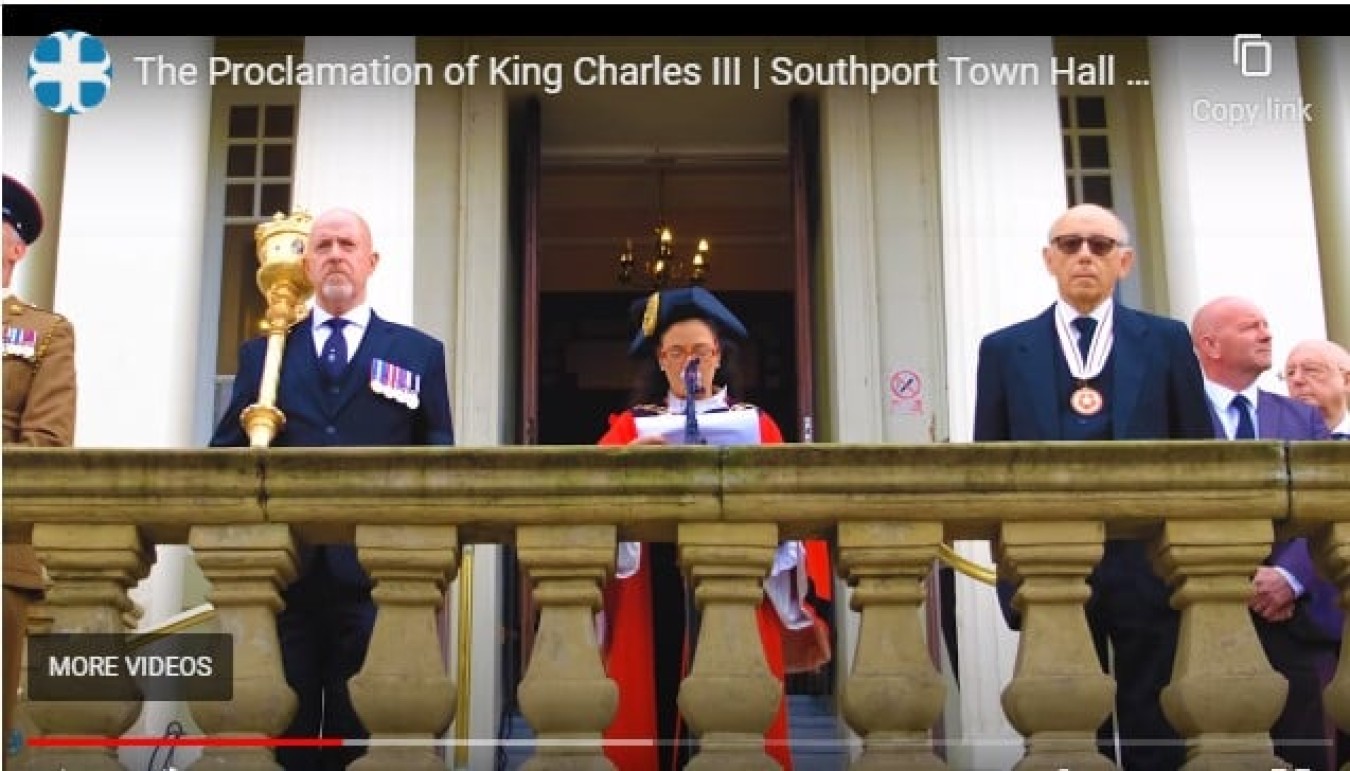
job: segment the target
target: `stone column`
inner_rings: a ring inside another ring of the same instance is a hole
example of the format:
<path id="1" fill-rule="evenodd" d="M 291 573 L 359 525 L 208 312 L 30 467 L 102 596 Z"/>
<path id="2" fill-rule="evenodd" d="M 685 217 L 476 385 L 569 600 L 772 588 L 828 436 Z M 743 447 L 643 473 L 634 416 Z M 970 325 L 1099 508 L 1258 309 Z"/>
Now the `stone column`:
<path id="1" fill-rule="evenodd" d="M 926 596 L 925 583 L 943 537 L 942 523 L 892 523 L 840 523 L 838 537 L 841 570 L 853 588 L 850 607 L 861 615 L 857 652 L 841 693 L 841 708 L 847 722 L 864 739 L 863 754 L 849 767 L 855 771 L 877 771 L 900 768 L 929 771 L 947 767 L 934 753 L 928 734 L 942 709 L 947 690 L 927 651 L 919 609 Z"/>
<path id="2" fill-rule="evenodd" d="M 301 88 L 299 122 L 297 126 L 293 205 L 315 214 L 332 207 L 350 208 L 363 216 L 371 228 L 375 248 L 382 259 L 370 281 L 369 298 L 377 313 L 387 319 L 407 324 L 413 319 L 416 138 L 416 87 L 409 85 L 325 85 Z M 416 62 L 415 37 L 337 37 L 307 36 L 304 42 L 305 61 L 315 63 L 387 61 L 392 66 Z"/>
<path id="3" fill-rule="evenodd" d="M 441 660 L 436 615 L 444 599 L 445 590 L 459 563 L 457 528 L 449 525 L 357 525 L 355 540 L 361 563 L 374 582 L 373 596 L 378 611 L 368 653 L 361 671 L 349 681 L 352 703 L 373 739 L 398 739 L 431 740 L 443 735 L 454 713 L 454 685 Z M 351 765 L 352 771 L 437 771 L 445 767 L 428 746 L 389 746 L 373 744 L 367 754 Z"/>
<path id="4" fill-rule="evenodd" d="M 1252 43 L 1268 46 L 1270 71 L 1267 77 L 1244 77 L 1234 62 L 1234 37 L 1149 37 L 1149 63 L 1159 178 L 1158 193 L 1170 305 L 1169 314 L 1188 322 L 1200 305 L 1222 295 L 1247 297 L 1266 310 L 1274 334 L 1275 362 L 1283 363 L 1290 347 L 1302 338 L 1323 337 L 1326 331 L 1306 126 L 1298 106 L 1302 100 L 1296 45 L 1293 37 L 1270 37 Z M 1262 377 L 1263 386 L 1282 392 L 1272 370 Z M 1279 270 L 1270 269 L 1277 258 Z"/>
<path id="5" fill-rule="evenodd" d="M 1052 221 L 1066 206 L 1063 160 L 1056 87 L 1045 78 L 1034 84 L 992 87 L 957 81 L 949 57 L 969 57 L 969 61 L 990 64 L 1048 63 L 1055 50 L 1049 36 L 1007 38 L 939 36 L 936 56 L 944 65 L 937 95 L 940 209 L 946 344 L 947 415 L 951 441 L 969 441 L 972 426 L 978 344 L 984 335 L 1000 327 L 1031 316 L 1048 306 L 1057 293 L 1040 257 Z M 1016 635 L 1006 629 L 992 588 L 958 578 L 956 588 L 961 694 L 959 725 L 948 729 L 949 738 L 963 740 L 950 746 L 948 758 L 954 767 L 1010 768 L 1020 755 L 1015 744 L 1018 738 L 998 706 L 998 693 L 1011 675 L 1017 648 Z M 987 565 L 993 560 L 987 541 L 957 541 L 953 547 L 963 556 Z"/>
<path id="6" fill-rule="evenodd" d="M 1350 39 L 1342 36 L 1310 36 L 1299 38 L 1299 67 L 1303 98 L 1312 104 L 1313 120 L 1306 125 L 1309 161 L 1321 270 L 1329 339 L 1350 344 L 1350 224 L 1344 214 L 1350 209 Z"/>
<path id="7" fill-rule="evenodd" d="M 1003 524 L 998 548 L 1001 565 L 1010 577 L 1020 581 L 1016 601 L 1023 615 L 1021 642 L 1014 678 L 1003 692 L 1002 703 L 1011 723 L 1026 737 L 1027 754 L 1016 766 L 1017 771 L 1053 771 L 1064 768 L 1107 771 L 1115 766 L 1097 751 L 1096 731 L 1114 707 L 1115 683 L 1101 670 L 1083 609 L 1091 591 L 1085 580 L 1103 556 L 1104 525 L 1100 522 L 1010 522 Z"/>
<path id="8" fill-rule="evenodd" d="M 1161 574 L 1174 589 L 1172 603 L 1181 613 L 1179 638 L 1171 683 L 1161 692 L 1164 714 L 1188 744 L 1188 760 L 1184 770 L 1233 769 L 1264 771 L 1287 766 L 1274 755 L 1268 732 L 1280 713 L 1287 694 L 1287 683 L 1269 664 L 1252 624 L 1247 606 L 1253 569 L 1269 554 L 1274 532 L 1270 521 L 1230 520 L 1166 521 L 1156 555 Z"/>
<path id="9" fill-rule="evenodd" d="M 283 524 L 245 524 L 237 525 L 193 525 L 188 538 L 200 566 L 212 586 L 208 596 L 216 610 L 220 632 L 234 637 L 233 698 L 230 702 L 194 702 L 191 706 L 194 719 L 205 733 L 212 736 L 269 737 L 282 733 L 294 715 L 298 700 L 286 682 L 276 626 L 276 616 L 284 605 L 280 593 L 296 576 L 295 545 L 288 526 Z M 271 749 L 258 747 L 208 747 L 190 768 L 195 771 L 279 771 Z"/>
<path id="10" fill-rule="evenodd" d="M 614 766 L 604 755 L 600 744 L 603 732 L 616 714 L 619 690 L 603 669 L 595 628 L 595 614 L 602 608 L 601 585 L 614 568 L 616 529 L 613 525 L 550 526 L 519 526 L 516 540 L 520 562 L 528 571 L 540 613 L 538 629 L 530 660 L 518 691 L 521 708 L 540 742 L 533 757 L 523 767 L 528 771 L 612 771 Z M 550 744 L 550 740 L 575 741 Z"/>
<path id="11" fill-rule="evenodd" d="M 33 544 L 53 581 L 45 603 L 51 614 L 53 633 L 92 633 L 115 634 L 125 632 L 122 615 L 132 607 L 127 591 L 148 572 L 152 551 L 134 525 L 91 525 L 73 526 L 38 524 L 33 527 Z M 141 701 L 29 702 L 27 712 L 43 735 L 56 736 L 68 735 L 118 737 L 132 725 L 141 709 Z M 112 749 L 103 747 L 47 748 L 32 754 L 28 768 L 38 771 L 55 771 L 66 768 L 84 771 L 123 771 Z"/>
<path id="12" fill-rule="evenodd" d="M 1343 609 L 1350 608 L 1350 522 L 1337 522 L 1329 525 L 1310 540 L 1310 548 L 1319 566 L 1340 590 L 1340 604 Z M 1350 646 L 1341 645 L 1336 673 L 1324 692 L 1324 705 L 1342 731 L 1346 731 L 1350 723 Z"/>
<path id="13" fill-rule="evenodd" d="M 678 534 L 680 562 L 691 577 L 701 622 L 692 669 L 680 687 L 678 705 L 692 732 L 699 737 L 700 750 L 687 767 L 691 771 L 777 771 L 779 765 L 764 752 L 763 735 L 771 723 L 784 693 L 765 660 L 756 617 L 757 608 L 763 597 L 763 579 L 767 576 L 779 538 L 774 524 L 680 524 Z"/>

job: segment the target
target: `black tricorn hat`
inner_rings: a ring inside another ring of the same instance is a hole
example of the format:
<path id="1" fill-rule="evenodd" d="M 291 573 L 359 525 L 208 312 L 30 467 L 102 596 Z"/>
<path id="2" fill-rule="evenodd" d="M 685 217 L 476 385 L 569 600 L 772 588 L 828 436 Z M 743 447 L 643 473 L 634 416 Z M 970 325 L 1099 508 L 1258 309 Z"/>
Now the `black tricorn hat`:
<path id="1" fill-rule="evenodd" d="M 25 243 L 30 244 L 37 239 L 43 229 L 43 216 L 41 207 L 36 197 L 27 187 L 8 175 L 3 175 L 3 221 L 11 224 Z"/>
<path id="2" fill-rule="evenodd" d="M 630 314 L 639 328 L 629 350 L 629 355 L 636 358 L 651 355 L 653 347 L 667 328 L 677 322 L 692 319 L 701 319 L 712 324 L 718 333 L 742 340 L 748 339 L 748 332 L 740 320 L 719 300 L 710 292 L 700 287 L 684 287 L 654 292 L 646 298 L 635 301 L 630 310 Z"/>

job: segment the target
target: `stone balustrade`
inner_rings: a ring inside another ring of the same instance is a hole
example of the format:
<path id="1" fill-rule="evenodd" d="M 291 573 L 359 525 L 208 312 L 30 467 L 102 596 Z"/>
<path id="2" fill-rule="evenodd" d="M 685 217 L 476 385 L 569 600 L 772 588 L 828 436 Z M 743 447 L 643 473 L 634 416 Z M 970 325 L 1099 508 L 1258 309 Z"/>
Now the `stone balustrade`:
<path id="1" fill-rule="evenodd" d="M 1110 710 L 1114 685 L 1097 664 L 1081 607 L 1105 538 L 1144 538 L 1182 616 L 1182 634 L 1163 708 L 1191 747 L 1187 768 L 1278 768 L 1266 732 L 1278 713 L 1286 687 L 1262 654 L 1245 606 L 1250 575 L 1277 538 L 1308 535 L 1319 563 L 1350 605 L 1350 443 L 1219 442 L 1215 441 L 888 446 L 411 448 L 160 451 L 5 449 L 4 524 L 16 532 L 27 527 L 55 582 L 42 611 L 53 632 L 121 631 L 130 589 L 149 568 L 156 544 L 189 543 L 208 580 L 222 630 L 234 635 L 234 702 L 194 702 L 193 717 L 211 735 L 264 738 L 281 732 L 296 704 L 283 678 L 273 617 L 296 570 L 296 542 L 351 542 L 377 585 L 378 620 L 364 668 L 350 683 L 354 702 L 374 739 L 434 739 L 452 721 L 456 686 L 439 661 L 435 615 L 465 543 L 512 543 L 529 577 L 540 614 L 536 643 L 520 691 L 520 705 L 541 743 L 529 766 L 534 771 L 612 768 L 596 743 L 616 710 L 617 692 L 603 672 L 593 621 L 618 539 L 676 541 L 703 618 L 693 667 L 681 690 L 680 706 L 701 744 L 692 768 L 768 769 L 775 767 L 757 740 L 779 698 L 758 642 L 753 609 L 779 540 L 811 536 L 830 539 L 861 624 L 850 670 L 840 682 L 840 716 L 862 741 L 853 769 L 945 769 L 927 737 L 945 701 L 945 684 L 931 663 L 920 626 L 925 583 L 941 543 L 958 538 L 994 541 L 1001 574 L 1019 580 L 1024 624 L 1015 674 L 1002 699 L 1009 720 L 1027 739 L 1021 769 L 1110 768 L 1094 750 L 1093 731 Z M 117 736 L 129 728 L 140 706 L 136 703 L 33 702 L 24 717 L 46 736 Z M 354 770 L 442 768 L 429 742 L 377 742 Z M 121 769 L 107 748 L 49 748 L 27 753 L 27 769 Z M 207 748 L 193 769 L 268 771 L 279 768 L 264 747 Z M 1350 727 L 1350 669 L 1343 666 L 1325 696 L 1335 718 Z"/>

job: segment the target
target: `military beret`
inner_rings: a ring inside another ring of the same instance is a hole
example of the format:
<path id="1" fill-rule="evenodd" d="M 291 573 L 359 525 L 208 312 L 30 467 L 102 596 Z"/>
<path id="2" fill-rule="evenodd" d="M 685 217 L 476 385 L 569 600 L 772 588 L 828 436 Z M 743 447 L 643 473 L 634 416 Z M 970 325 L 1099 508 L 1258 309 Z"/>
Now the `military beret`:
<path id="1" fill-rule="evenodd" d="M 638 326 L 638 331 L 629 349 L 629 356 L 638 357 L 651 355 L 654 346 L 666 329 L 678 322 L 691 319 L 700 319 L 710 323 L 717 332 L 741 340 L 748 339 L 748 333 L 742 322 L 712 293 L 700 287 L 684 287 L 654 292 L 646 298 L 636 300 L 629 311 Z"/>
<path id="2" fill-rule="evenodd" d="M 28 188 L 8 175 L 3 175 L 3 219 L 12 226 L 25 243 L 30 244 L 40 236 L 43 225 L 43 217 L 41 207 L 36 197 Z"/>

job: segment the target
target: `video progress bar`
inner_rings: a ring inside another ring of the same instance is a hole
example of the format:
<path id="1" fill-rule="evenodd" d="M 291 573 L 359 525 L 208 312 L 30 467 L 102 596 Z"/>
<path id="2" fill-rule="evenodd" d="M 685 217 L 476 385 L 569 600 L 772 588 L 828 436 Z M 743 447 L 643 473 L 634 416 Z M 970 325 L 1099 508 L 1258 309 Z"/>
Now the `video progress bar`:
<path id="1" fill-rule="evenodd" d="M 202 736 L 189 737 L 139 736 L 110 737 L 88 736 L 36 736 L 25 739 L 28 746 L 54 748 L 91 747 L 119 748 L 124 747 L 259 747 L 268 748 L 291 747 L 481 747 L 648 747 L 657 745 L 656 740 L 640 739 L 593 740 L 589 739 L 477 739 L 385 738 L 357 739 L 331 738 L 214 737 Z"/>

